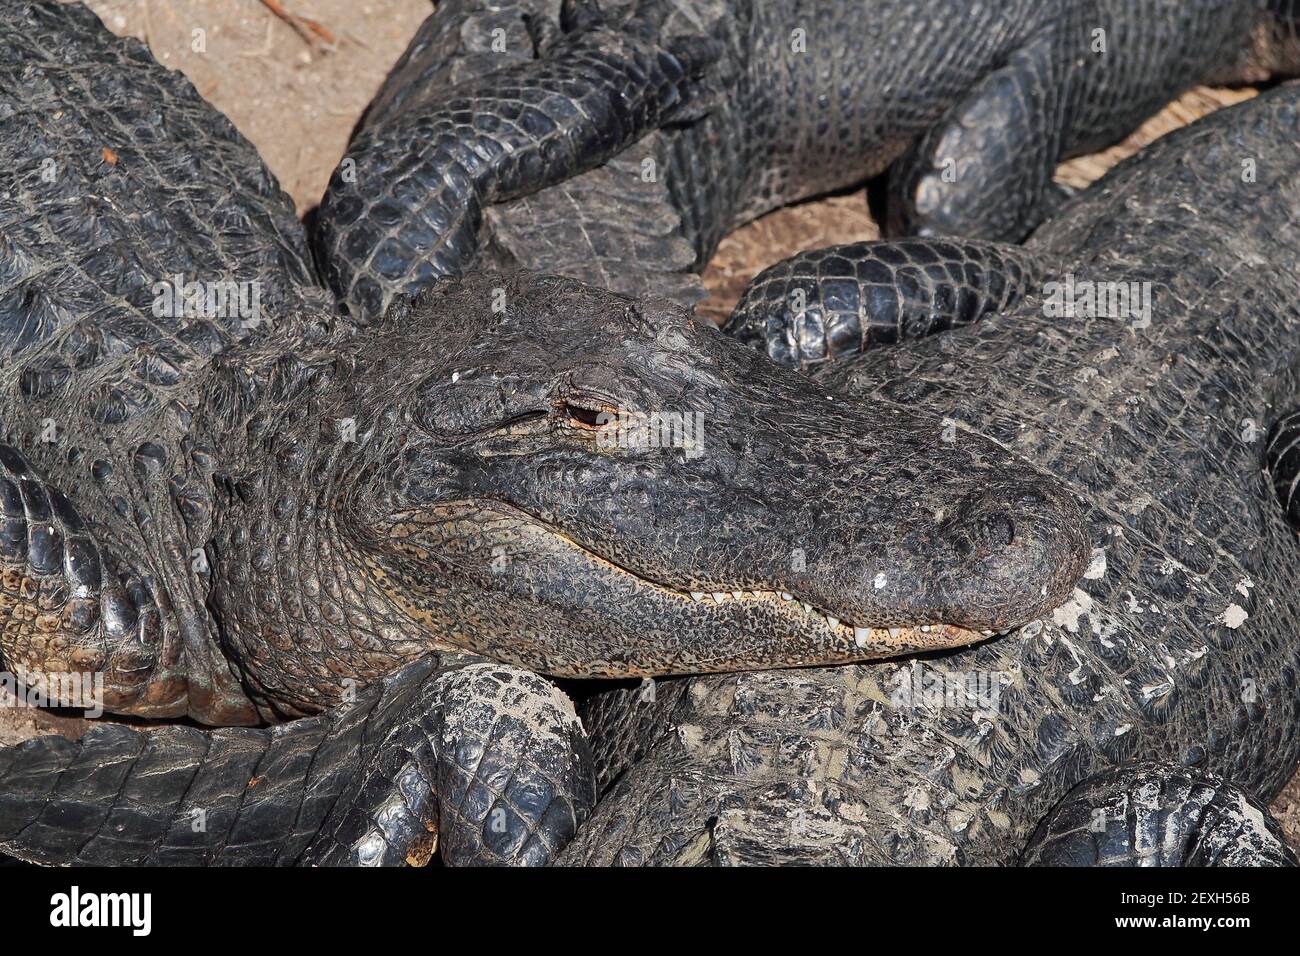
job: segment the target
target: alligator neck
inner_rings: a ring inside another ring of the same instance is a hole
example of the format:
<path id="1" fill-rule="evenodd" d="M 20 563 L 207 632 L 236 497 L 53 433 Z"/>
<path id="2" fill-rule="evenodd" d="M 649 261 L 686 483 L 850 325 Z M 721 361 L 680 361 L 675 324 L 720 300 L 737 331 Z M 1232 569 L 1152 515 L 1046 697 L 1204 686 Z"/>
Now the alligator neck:
<path id="1" fill-rule="evenodd" d="M 381 481 L 390 450 L 380 447 L 396 429 L 387 411 L 356 389 L 365 344 L 351 337 L 355 329 L 342 327 L 334 334 L 307 342 L 300 338 L 221 365 L 208 390 L 208 422 L 227 431 L 214 478 L 215 498 L 207 551 L 211 568 L 208 602 L 224 650 L 259 704 L 287 717 L 313 712 L 349 694 L 353 683 L 391 671 L 431 648 L 431 637 L 394 604 L 357 533 Z"/>

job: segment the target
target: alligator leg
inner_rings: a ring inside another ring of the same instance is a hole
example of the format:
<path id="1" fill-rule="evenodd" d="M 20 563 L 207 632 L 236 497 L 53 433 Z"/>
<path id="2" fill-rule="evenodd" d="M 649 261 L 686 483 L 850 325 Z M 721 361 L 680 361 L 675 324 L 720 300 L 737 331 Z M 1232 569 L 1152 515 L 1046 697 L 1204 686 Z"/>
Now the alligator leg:
<path id="1" fill-rule="evenodd" d="M 890 173 L 888 226 L 890 234 L 953 235 L 1011 241 L 1022 240 L 1044 218 L 1044 198 L 1051 188 L 1053 172 L 1061 155 L 1065 106 L 1070 64 L 1059 48 L 1056 35 L 1050 33 L 1014 54 L 1003 68 L 989 75 L 898 161 Z"/>
<path id="2" fill-rule="evenodd" d="M 1144 763 L 1110 770 L 1081 782 L 1065 796 L 1038 828 L 1020 861 L 1027 866 L 1297 866 L 1295 854 L 1284 842 L 1279 828 L 1261 805 L 1234 786 L 1182 766 Z"/>
<path id="3" fill-rule="evenodd" d="M 98 708 L 150 717 L 190 716 L 215 723 L 256 724 L 257 713 L 201 623 L 179 618 L 159 584 L 121 549 L 103 543 L 66 496 L 45 481 L 18 450 L 0 444 L 0 653 L 7 668 L 50 706 Z"/>
<path id="4" fill-rule="evenodd" d="M 872 347 L 913 339 L 977 321 L 985 315 L 1009 308 L 1041 282 L 1045 270 L 1030 251 L 1018 246 L 972 240 L 917 238 L 841 245 L 799 253 L 763 271 L 750 282 L 723 330 L 766 353 L 778 363 L 803 368 L 853 355 Z"/>
<path id="5" fill-rule="evenodd" d="M 699 117 L 704 106 L 696 82 L 717 55 L 716 44 L 702 37 L 685 37 L 660 44 L 629 29 L 616 31 L 599 26 L 551 41 L 540 59 L 517 62 L 482 77 L 392 107 L 387 101 L 359 133 L 332 178 L 317 215 L 315 245 L 324 276 L 355 315 L 366 317 L 381 313 L 396 292 L 415 292 L 439 276 L 460 274 L 476 257 L 485 207 L 532 193 L 594 168 L 660 126 Z M 412 153 L 410 143 L 423 144 Z"/>
<path id="6" fill-rule="evenodd" d="M 474 659 L 429 655 L 361 691 L 351 701 L 321 715 L 273 728 L 226 728 L 210 731 L 178 725 L 145 732 L 118 725 L 101 725 L 76 742 L 50 736 L 0 750 L 0 852 L 45 864 L 252 864 L 395 865 L 426 862 L 439 845 L 446 863 L 540 864 L 546 862 L 565 844 L 595 802 L 590 753 L 571 703 L 555 686 L 527 671 Z"/>

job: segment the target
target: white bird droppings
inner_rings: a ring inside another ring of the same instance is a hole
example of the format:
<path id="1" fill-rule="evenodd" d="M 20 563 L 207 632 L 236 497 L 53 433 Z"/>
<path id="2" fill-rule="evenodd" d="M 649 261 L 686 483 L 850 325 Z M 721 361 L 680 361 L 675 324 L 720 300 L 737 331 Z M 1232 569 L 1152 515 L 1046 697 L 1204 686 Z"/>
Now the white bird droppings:
<path id="1" fill-rule="evenodd" d="M 1247 619 L 1249 615 L 1243 608 L 1233 602 L 1227 607 L 1223 613 L 1222 618 L 1224 625 L 1231 629 L 1236 629 Z"/>
<path id="2" fill-rule="evenodd" d="M 1072 633 L 1078 633 L 1078 622 L 1081 615 L 1090 611 L 1093 603 L 1091 597 L 1085 592 L 1076 588 L 1068 601 L 1051 612 L 1054 623 Z"/>
<path id="3" fill-rule="evenodd" d="M 1090 564 L 1084 574 L 1084 579 L 1095 580 L 1101 579 L 1105 574 L 1107 567 L 1105 548 L 1097 548 L 1092 551 Z"/>

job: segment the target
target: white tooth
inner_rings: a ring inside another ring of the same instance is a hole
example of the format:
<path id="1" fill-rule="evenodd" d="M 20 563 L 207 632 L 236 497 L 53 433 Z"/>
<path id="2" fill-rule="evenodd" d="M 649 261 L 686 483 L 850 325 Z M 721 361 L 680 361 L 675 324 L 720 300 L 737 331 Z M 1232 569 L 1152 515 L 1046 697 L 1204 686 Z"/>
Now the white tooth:
<path id="1" fill-rule="evenodd" d="M 705 596 L 705 592 L 699 592 L 694 591 L 690 592 L 692 599 L 696 602 L 700 602 L 704 600 Z"/>
<path id="2" fill-rule="evenodd" d="M 854 640 L 856 645 L 860 647 L 865 647 L 869 644 L 870 638 L 870 628 L 864 627 L 858 627 L 854 626 Z"/>
<path id="3" fill-rule="evenodd" d="M 826 619 L 827 623 L 833 628 L 840 626 L 840 621 L 838 618 L 828 615 L 827 614 Z"/>
<path id="4" fill-rule="evenodd" d="M 781 598 L 785 601 L 789 601 L 793 599 L 793 595 L 784 591 L 780 593 Z"/>
<path id="5" fill-rule="evenodd" d="M 718 603 L 722 603 L 727 596 L 726 592 L 713 592 L 712 595 L 714 601 Z"/>
<path id="6" fill-rule="evenodd" d="M 810 604 L 805 602 L 801 602 L 803 609 L 807 612 L 811 613 L 813 610 Z"/>
<path id="7" fill-rule="evenodd" d="M 931 629 L 929 625 L 923 625 L 920 629 L 922 633 L 929 633 Z"/>
<path id="8" fill-rule="evenodd" d="M 744 597 L 744 591 L 732 591 L 731 594 L 733 598 L 740 599 Z"/>
<path id="9" fill-rule="evenodd" d="M 892 627 L 888 629 L 889 635 L 893 638 L 897 638 L 901 633 L 901 628 L 896 627 Z"/>

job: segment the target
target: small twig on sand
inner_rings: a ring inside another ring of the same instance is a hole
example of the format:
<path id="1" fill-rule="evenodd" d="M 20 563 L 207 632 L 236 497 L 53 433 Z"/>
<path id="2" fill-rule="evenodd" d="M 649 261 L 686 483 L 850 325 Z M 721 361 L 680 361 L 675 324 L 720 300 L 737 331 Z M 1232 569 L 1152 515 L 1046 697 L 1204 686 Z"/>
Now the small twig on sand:
<path id="1" fill-rule="evenodd" d="M 262 4 L 274 15 L 288 25 L 310 46 L 331 50 L 337 48 L 337 42 L 332 32 L 318 21 L 289 12 L 279 0 L 261 0 Z"/>

